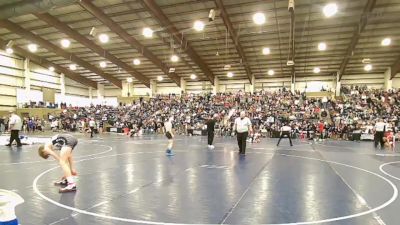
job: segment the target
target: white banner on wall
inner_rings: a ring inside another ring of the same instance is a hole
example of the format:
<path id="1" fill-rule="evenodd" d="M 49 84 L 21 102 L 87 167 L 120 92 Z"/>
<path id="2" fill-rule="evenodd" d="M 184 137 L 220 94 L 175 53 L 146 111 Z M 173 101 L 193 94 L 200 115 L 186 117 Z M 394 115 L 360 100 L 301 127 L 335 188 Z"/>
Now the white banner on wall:
<path id="1" fill-rule="evenodd" d="M 26 89 L 18 88 L 17 89 L 17 104 L 24 103 L 29 103 L 30 101 L 37 102 L 43 102 L 43 93 L 42 91 L 34 90 L 27 91 Z"/>
<path id="2" fill-rule="evenodd" d="M 330 88 L 328 84 L 329 84 L 328 82 L 316 81 L 310 81 L 312 82 L 307 82 L 306 85 L 307 85 L 306 92 L 319 92 L 323 90 L 321 89 L 330 90 Z"/>
<path id="3" fill-rule="evenodd" d="M 102 99 L 98 99 L 96 98 L 92 99 L 91 103 L 95 105 L 102 105 L 113 106 L 117 107 L 119 104 L 118 105 L 118 101 L 117 97 L 106 97 Z"/>

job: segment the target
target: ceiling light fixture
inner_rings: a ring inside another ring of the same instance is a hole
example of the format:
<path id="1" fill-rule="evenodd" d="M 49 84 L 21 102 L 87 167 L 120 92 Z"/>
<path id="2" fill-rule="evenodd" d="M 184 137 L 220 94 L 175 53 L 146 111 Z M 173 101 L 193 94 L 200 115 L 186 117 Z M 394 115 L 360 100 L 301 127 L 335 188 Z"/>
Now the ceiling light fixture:
<path id="1" fill-rule="evenodd" d="M 147 38 L 151 38 L 153 35 L 153 30 L 151 28 L 145 27 L 147 28 L 144 28 L 142 32 L 143 36 Z"/>
<path id="2" fill-rule="evenodd" d="M 372 65 L 370 64 L 368 64 L 364 66 L 364 70 L 367 71 L 371 71 L 372 69 Z"/>
<path id="3" fill-rule="evenodd" d="M 273 74 L 274 76 L 274 70 L 268 70 L 268 75 L 272 76 Z"/>
<path id="4" fill-rule="evenodd" d="M 109 36 L 106 34 L 100 34 L 99 37 L 98 36 L 100 42 L 103 43 L 107 43 L 109 40 Z"/>
<path id="5" fill-rule="evenodd" d="M 105 61 L 101 61 L 99 64 L 101 68 L 106 68 L 107 67 L 107 63 Z"/>
<path id="6" fill-rule="evenodd" d="M 77 69 L 77 68 L 76 64 L 71 64 L 69 67 L 69 69 L 73 71 Z"/>
<path id="7" fill-rule="evenodd" d="M 201 21 L 195 21 L 194 24 L 193 28 L 197 31 L 203 31 L 205 26 L 205 24 Z"/>
<path id="8" fill-rule="evenodd" d="M 319 67 L 315 67 L 313 70 L 314 73 L 319 73 L 320 72 L 320 68 Z"/>
<path id="9" fill-rule="evenodd" d="M 172 55 L 170 59 L 171 59 L 172 62 L 176 62 L 179 61 L 179 57 L 176 55 Z"/>
<path id="10" fill-rule="evenodd" d="M 361 62 L 364 64 L 370 64 L 371 60 L 370 58 L 364 58 L 364 60 L 363 58 Z"/>
<path id="11" fill-rule="evenodd" d="M 266 20 L 265 15 L 266 14 L 258 12 L 259 13 L 255 13 L 253 16 L 253 21 L 255 24 L 260 25 L 264 24 Z"/>
<path id="12" fill-rule="evenodd" d="M 227 75 L 227 77 L 231 78 L 235 75 L 231 72 L 228 72 Z"/>
<path id="13" fill-rule="evenodd" d="M 164 80 L 163 79 L 163 77 L 162 76 L 158 76 L 157 80 L 160 81 Z"/>
<path id="14" fill-rule="evenodd" d="M 130 76 L 128 79 L 127 77 L 127 82 L 130 83 L 134 82 L 133 81 L 133 80 Z"/>
<path id="15" fill-rule="evenodd" d="M 391 38 L 385 38 L 381 41 L 381 45 L 384 46 L 389 46 L 391 43 Z"/>
<path id="16" fill-rule="evenodd" d="M 38 50 L 38 46 L 35 44 L 29 44 L 28 47 L 29 51 L 32 52 L 36 52 Z"/>
<path id="17" fill-rule="evenodd" d="M 50 66 L 48 70 L 52 72 L 56 71 L 54 70 L 56 69 L 52 66 Z"/>
<path id="18" fill-rule="evenodd" d="M 71 42 L 69 42 L 71 41 L 67 39 L 63 39 L 59 42 L 61 42 L 61 46 L 64 48 L 66 48 L 70 47 Z"/>
<path id="19" fill-rule="evenodd" d="M 140 59 L 134 59 L 133 62 L 134 65 L 140 65 L 141 63 Z"/>
<path id="20" fill-rule="evenodd" d="M 12 47 L 14 45 L 14 41 L 13 40 L 9 40 L 6 45 L 6 47 Z"/>
<path id="21" fill-rule="evenodd" d="M 13 54 L 14 52 L 14 51 L 11 47 L 7 47 L 6 49 L 6 53 L 9 54 Z"/>
<path id="22" fill-rule="evenodd" d="M 194 74 L 191 74 L 190 77 L 192 80 L 196 79 L 198 77 Z"/>
<path id="23" fill-rule="evenodd" d="M 89 33 L 90 36 L 95 37 L 97 33 L 97 31 L 95 27 L 92 27 Z"/>
<path id="24" fill-rule="evenodd" d="M 330 17 L 331 17 L 337 13 L 338 12 L 338 8 L 336 4 L 334 3 L 330 3 L 328 4 L 323 8 L 323 12 L 325 16 L 329 18 Z"/>
<path id="25" fill-rule="evenodd" d="M 266 47 L 265 46 L 262 50 L 262 54 L 265 55 L 269 55 L 270 53 L 270 48 Z"/>
<path id="26" fill-rule="evenodd" d="M 321 51 L 325 51 L 327 48 L 327 46 L 325 42 L 322 42 L 318 44 L 318 50 Z"/>

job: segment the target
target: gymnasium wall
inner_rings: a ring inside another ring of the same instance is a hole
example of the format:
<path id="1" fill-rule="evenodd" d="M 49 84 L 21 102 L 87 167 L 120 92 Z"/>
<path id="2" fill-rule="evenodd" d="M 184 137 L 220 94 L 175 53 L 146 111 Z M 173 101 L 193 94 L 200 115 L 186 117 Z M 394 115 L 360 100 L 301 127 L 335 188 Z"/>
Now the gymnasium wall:
<path id="1" fill-rule="evenodd" d="M 392 84 L 393 88 L 400 88 L 400 77 L 395 78 L 397 77 L 393 78 L 392 80 Z"/>
<path id="2" fill-rule="evenodd" d="M 15 108 L 16 104 L 16 96 L 18 87 L 24 87 L 23 60 L 20 58 L 7 56 L 0 52 L 0 111 L 11 110 Z"/>
<path id="3" fill-rule="evenodd" d="M 15 109 L 17 105 L 17 90 L 25 90 L 27 82 L 26 76 L 30 77 L 30 87 L 32 91 L 50 93 L 54 91 L 56 97 L 60 102 L 61 84 L 61 78 L 59 74 L 51 72 L 47 69 L 33 63 L 29 64 L 30 73 L 25 73 L 24 66 L 24 59 L 14 55 L 9 55 L 0 50 L 0 111 L 7 111 Z M 296 79 L 295 89 L 302 91 L 306 90 L 309 92 L 320 91 L 323 86 L 327 90 L 334 90 L 336 85 L 336 78 L 333 76 L 324 76 L 312 75 L 308 77 L 300 77 Z M 65 78 L 65 92 L 66 98 L 62 100 L 73 103 L 78 100 L 93 102 L 97 97 L 98 91 L 94 89 L 90 92 L 88 87 L 67 78 Z M 379 74 L 367 73 L 369 74 L 347 75 L 343 75 L 341 83 L 342 86 L 358 85 L 366 85 L 371 88 L 384 88 L 384 74 Z M 290 89 L 290 77 L 278 78 L 269 76 L 262 79 L 257 79 L 254 88 L 255 91 L 266 90 L 276 90 L 284 88 Z M 251 86 L 248 79 L 240 80 L 231 79 L 233 80 L 219 80 L 217 90 L 220 92 L 236 92 L 241 90 L 247 92 L 251 90 Z M 117 97 L 128 95 L 128 84 L 123 81 L 124 90 L 119 89 L 111 85 L 105 85 L 103 94 L 105 99 L 109 102 L 114 102 Z M 213 86 L 208 81 L 186 81 L 186 92 L 193 93 L 212 92 Z M 156 93 L 160 94 L 181 93 L 181 88 L 172 83 L 164 82 L 157 82 Z M 146 96 L 151 94 L 151 89 L 141 84 L 129 84 L 129 91 L 131 96 Z M 400 88 L 400 77 L 392 79 L 392 84 L 393 88 Z M 43 91 L 45 87 L 47 91 Z"/>
<path id="4" fill-rule="evenodd" d="M 24 59 L 14 55 L 9 55 L 2 51 L 0 51 L 0 111 L 7 111 L 14 110 L 17 105 L 17 89 L 25 89 L 26 85 L 26 76 L 30 76 L 30 86 L 31 90 L 41 91 L 45 88 L 52 90 L 56 93 L 61 93 L 61 82 L 59 74 L 51 72 L 47 69 L 33 63 L 29 63 L 30 74 L 25 73 L 24 66 Z M 88 88 L 85 86 L 69 79 L 65 77 L 65 87 L 66 95 L 88 97 Z"/>
<path id="5" fill-rule="evenodd" d="M 359 74 L 357 75 L 343 75 L 341 83 L 343 87 L 343 85 L 365 85 L 370 88 L 379 89 L 384 87 L 384 74 Z"/>

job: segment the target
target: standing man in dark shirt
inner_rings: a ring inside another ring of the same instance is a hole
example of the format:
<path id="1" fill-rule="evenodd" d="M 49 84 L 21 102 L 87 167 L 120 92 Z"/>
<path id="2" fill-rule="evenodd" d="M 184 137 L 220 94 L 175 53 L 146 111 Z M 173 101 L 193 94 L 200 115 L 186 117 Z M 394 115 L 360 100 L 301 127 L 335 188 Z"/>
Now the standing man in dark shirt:
<path id="1" fill-rule="evenodd" d="M 211 115 L 210 115 L 206 123 L 207 127 L 208 141 L 208 148 L 210 149 L 214 149 L 213 143 L 214 137 L 214 129 L 216 121 L 217 115 L 216 113 L 212 118 Z"/>

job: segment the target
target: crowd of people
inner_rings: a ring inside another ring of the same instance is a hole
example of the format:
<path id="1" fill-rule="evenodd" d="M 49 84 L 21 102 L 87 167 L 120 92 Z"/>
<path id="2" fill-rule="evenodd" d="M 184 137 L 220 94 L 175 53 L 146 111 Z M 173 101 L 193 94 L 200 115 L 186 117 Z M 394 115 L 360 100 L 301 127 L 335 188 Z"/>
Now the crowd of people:
<path id="1" fill-rule="evenodd" d="M 93 129 L 103 131 L 106 126 L 129 130 L 132 135 L 162 132 L 165 121 L 172 117 L 173 127 L 177 134 L 193 135 L 195 130 L 205 130 L 207 120 L 217 115 L 218 119 L 215 124 L 216 134 L 222 136 L 234 136 L 234 122 L 241 111 L 246 111 L 252 123 L 255 136 L 249 137 L 256 141 L 259 137 L 279 137 L 279 132 L 284 123 L 291 127 L 293 136 L 301 138 L 316 139 L 322 139 L 329 138 L 347 140 L 354 138 L 352 134 L 357 133 L 372 134 L 376 123 L 380 118 L 386 123 L 385 132 L 397 133 L 399 125 L 400 107 L 400 90 L 385 91 L 379 90 L 371 90 L 364 87 L 351 87 L 345 92 L 346 94 L 334 99 L 327 96 L 319 98 L 307 98 L 305 93 L 297 92 L 293 93 L 284 89 L 273 92 L 262 91 L 252 94 L 243 92 L 231 93 L 208 94 L 158 95 L 152 98 L 146 99 L 141 98 L 129 105 L 121 104 L 117 107 L 94 105 L 87 107 L 78 107 L 64 106 L 60 115 L 48 115 L 48 122 L 37 118 L 24 118 L 23 127 L 28 131 L 42 130 L 48 124 L 53 131 L 59 130 L 89 132 Z"/>

